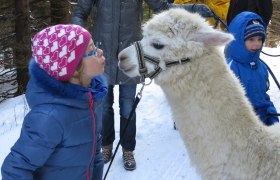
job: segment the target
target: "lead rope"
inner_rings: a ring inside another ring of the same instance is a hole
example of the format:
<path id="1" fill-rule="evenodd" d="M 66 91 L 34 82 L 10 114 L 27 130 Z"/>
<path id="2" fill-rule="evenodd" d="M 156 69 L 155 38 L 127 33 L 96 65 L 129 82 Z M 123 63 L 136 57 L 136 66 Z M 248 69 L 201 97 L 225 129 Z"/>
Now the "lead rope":
<path id="1" fill-rule="evenodd" d="M 150 83 L 149 84 L 145 84 L 145 82 L 141 82 L 142 86 L 141 89 L 136 96 L 135 100 L 133 104 L 132 109 L 129 115 L 127 123 L 125 125 L 124 131 L 122 132 L 125 132 L 120 135 L 120 138 L 117 145 L 111 160 L 104 177 L 103 180 L 106 180 L 107 175 L 110 169 L 116 154 L 120 145 L 120 143 L 123 137 L 130 122 L 134 113 L 135 113 L 136 108 L 142 97 L 142 93 L 145 85 L 149 85 Z"/>

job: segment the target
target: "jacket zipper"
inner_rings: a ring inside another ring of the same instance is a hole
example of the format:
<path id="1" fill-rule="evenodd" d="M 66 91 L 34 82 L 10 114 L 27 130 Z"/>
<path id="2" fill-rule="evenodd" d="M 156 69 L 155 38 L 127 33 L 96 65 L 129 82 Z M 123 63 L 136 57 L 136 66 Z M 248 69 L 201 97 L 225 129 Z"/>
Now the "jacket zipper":
<path id="1" fill-rule="evenodd" d="M 94 158 L 96 143 L 96 123 L 94 114 L 93 105 L 93 97 L 91 93 L 92 92 L 88 92 L 89 98 L 90 111 L 91 115 L 93 131 L 93 141 L 92 152 L 88 167 L 87 166 L 86 175 L 86 180 L 90 180 L 90 167 Z"/>

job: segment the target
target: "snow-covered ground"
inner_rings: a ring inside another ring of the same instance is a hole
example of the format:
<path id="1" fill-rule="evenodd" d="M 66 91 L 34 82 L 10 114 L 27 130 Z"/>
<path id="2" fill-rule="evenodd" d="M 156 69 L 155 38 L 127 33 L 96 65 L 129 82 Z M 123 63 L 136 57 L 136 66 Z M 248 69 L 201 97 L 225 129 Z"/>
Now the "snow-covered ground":
<path id="1" fill-rule="evenodd" d="M 167 102 L 160 88 L 156 85 L 152 83 L 151 85 L 145 87 L 144 89 L 142 98 L 137 108 L 137 135 L 136 139 L 137 143 L 135 152 L 135 156 L 137 163 L 137 169 L 133 171 L 126 171 L 122 165 L 122 160 L 121 147 L 118 151 L 116 157 L 108 174 L 107 180 L 199 180 L 200 176 L 196 172 L 195 168 L 190 162 L 187 150 L 185 147 L 177 130 L 173 130 L 173 122 Z M 28 111 L 28 108 L 25 102 L 24 95 L 10 99 L 9 99 L 0 104 L 0 166 L 1 166 L 5 157 L 9 152 L 10 147 L 14 144 L 19 135 L 23 118 Z M 280 81 L 280 57 L 270 57 L 262 54 L 261 57 L 270 67 L 279 81 Z M 268 92 L 279 113 L 280 111 L 280 92 L 273 80 L 270 79 L 271 88 Z M 264 48 L 263 51 L 270 54 L 280 54 L 280 47 L 276 48 Z M 118 99 L 115 99 L 116 104 L 114 106 L 117 121 L 119 118 L 118 111 Z M 116 120 L 116 132 L 119 133 L 119 124 Z M 105 164 L 104 173 L 105 173 L 109 164 Z M 115 97 L 118 97 L 117 90 Z M 118 140 L 116 139 L 115 148 Z M 137 90 L 140 90 L 140 84 Z"/>

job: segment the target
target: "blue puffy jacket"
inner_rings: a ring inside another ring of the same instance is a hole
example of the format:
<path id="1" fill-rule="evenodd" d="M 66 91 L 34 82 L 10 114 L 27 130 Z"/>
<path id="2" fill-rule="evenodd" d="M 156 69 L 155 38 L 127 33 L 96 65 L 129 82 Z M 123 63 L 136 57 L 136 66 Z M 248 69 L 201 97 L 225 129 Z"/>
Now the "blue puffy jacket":
<path id="1" fill-rule="evenodd" d="M 12 148 L 10 153 L 6 158 L 1 169 L 3 180 L 19 179 L 62 180 L 102 179 L 103 167 L 104 163 L 100 152 L 101 146 L 101 138 L 100 133 L 102 128 L 101 109 L 101 105 L 102 97 L 107 93 L 107 88 L 99 77 L 92 80 L 92 88 L 86 88 L 69 83 L 58 81 L 51 77 L 44 71 L 38 67 L 34 60 L 32 60 L 29 66 L 31 77 L 27 87 L 26 98 L 31 110 L 26 116 L 24 120 L 20 136 Z"/>
<path id="2" fill-rule="evenodd" d="M 229 26 L 229 32 L 233 34 L 236 39 L 230 43 L 228 47 L 228 51 L 227 60 L 228 64 L 235 74 L 240 80 L 245 89 L 247 97 L 252 104 L 256 112 L 259 116 L 263 123 L 267 125 L 271 125 L 279 121 L 276 116 L 271 116 L 269 115 L 277 113 L 275 108 L 273 104 L 270 100 L 270 96 L 266 93 L 269 87 L 268 73 L 266 65 L 260 61 L 260 55 L 261 49 L 256 52 L 251 52 L 246 49 L 244 41 L 244 32 L 245 28 L 249 21 L 256 19 L 263 23 L 262 19 L 257 14 L 250 12 L 243 12 L 236 16 L 232 21 Z"/>

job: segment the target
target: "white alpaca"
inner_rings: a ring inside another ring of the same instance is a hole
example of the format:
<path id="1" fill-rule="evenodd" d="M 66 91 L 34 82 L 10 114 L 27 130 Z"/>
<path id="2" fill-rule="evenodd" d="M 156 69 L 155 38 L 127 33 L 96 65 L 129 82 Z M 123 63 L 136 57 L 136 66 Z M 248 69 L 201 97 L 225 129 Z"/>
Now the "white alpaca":
<path id="1" fill-rule="evenodd" d="M 183 140 L 188 149 L 190 157 L 202 179 L 218 180 L 219 179 L 236 179 L 253 180 L 260 179 L 272 180 L 280 179 L 280 148 L 279 139 L 280 135 L 276 131 L 277 125 L 271 128 L 265 127 L 254 113 L 237 78 L 233 74 L 227 66 L 223 53 L 219 50 L 217 46 L 224 45 L 232 39 L 232 35 L 215 30 L 202 18 L 198 15 L 189 13 L 181 9 L 173 9 L 154 16 L 151 20 L 147 22 L 143 28 L 143 38 L 140 43 L 145 54 L 159 58 L 159 66 L 163 70 L 155 78 L 155 83 L 159 85 L 163 90 L 171 108 L 172 114 Z M 119 67 L 129 76 L 139 76 L 139 65 L 136 50 L 134 46 L 130 46 L 124 50 L 119 54 Z M 183 64 L 166 67 L 166 61 L 176 61 L 183 58 L 190 58 L 189 62 Z M 146 61 L 145 63 L 149 73 L 155 71 L 156 65 Z"/>

